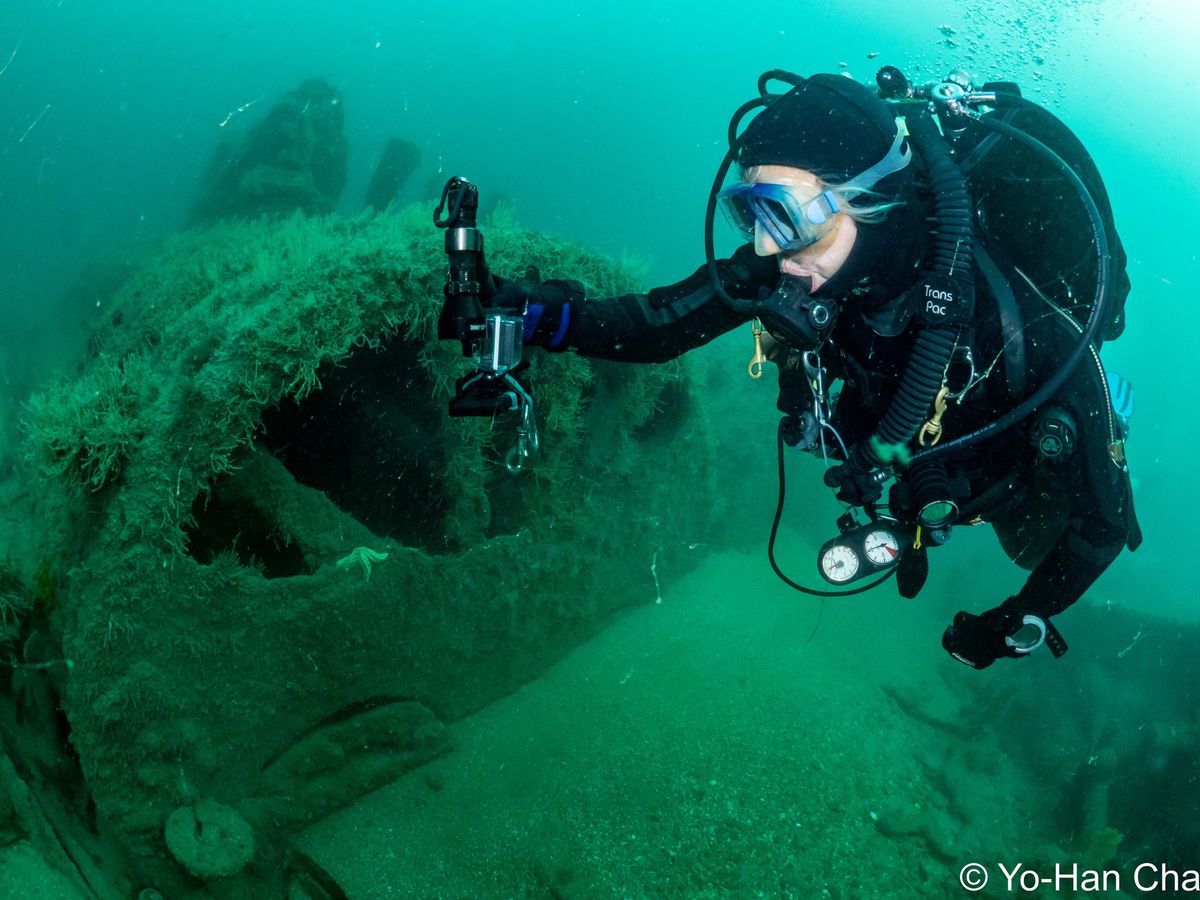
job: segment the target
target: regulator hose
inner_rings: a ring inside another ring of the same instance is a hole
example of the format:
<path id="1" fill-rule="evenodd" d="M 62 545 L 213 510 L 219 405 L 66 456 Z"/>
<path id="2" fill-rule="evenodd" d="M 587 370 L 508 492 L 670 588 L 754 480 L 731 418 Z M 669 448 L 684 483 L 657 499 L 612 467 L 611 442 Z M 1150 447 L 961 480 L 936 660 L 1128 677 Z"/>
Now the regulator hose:
<path id="1" fill-rule="evenodd" d="M 964 176 L 951 157 L 949 148 L 928 112 L 906 117 L 909 138 L 926 164 L 934 197 L 934 219 L 932 231 L 933 260 L 926 273 L 964 283 L 973 296 L 973 254 L 972 207 Z M 878 449 L 888 446 L 907 446 L 921 427 L 942 385 L 945 373 L 960 337 L 961 326 L 927 326 L 917 336 L 898 390 L 871 439 L 858 445 L 852 455 L 852 463 L 864 470 L 885 466 L 891 460 L 879 457 Z"/>
<path id="2" fill-rule="evenodd" d="M 767 547 L 769 563 L 777 576 L 790 587 L 805 594 L 824 598 L 857 595 L 868 591 L 880 585 L 895 573 L 895 566 L 878 578 L 859 587 L 841 591 L 831 591 L 806 587 L 788 577 L 779 566 L 775 556 L 775 547 L 786 497 L 786 483 L 784 449 L 785 443 L 784 436 L 786 419 L 781 419 L 776 435 L 777 449 L 778 487 L 777 506 L 772 523 Z"/>

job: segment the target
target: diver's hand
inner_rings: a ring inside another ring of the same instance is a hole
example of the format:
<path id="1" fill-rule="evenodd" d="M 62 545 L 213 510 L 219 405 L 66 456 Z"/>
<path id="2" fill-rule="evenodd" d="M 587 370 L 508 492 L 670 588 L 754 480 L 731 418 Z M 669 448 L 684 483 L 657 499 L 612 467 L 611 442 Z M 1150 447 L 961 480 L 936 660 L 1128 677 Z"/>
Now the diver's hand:
<path id="1" fill-rule="evenodd" d="M 964 664 L 976 669 L 986 668 L 1001 657 L 1021 657 L 1029 654 L 1019 652 L 1007 643 L 1006 639 L 1021 629 L 1023 616 L 1007 608 L 1011 601 L 977 615 L 964 611 L 959 611 L 943 634 L 942 645 L 951 656 Z"/>
<path id="2" fill-rule="evenodd" d="M 519 311 L 524 309 L 526 305 L 539 300 L 537 285 L 521 280 L 510 280 L 492 276 L 490 280 L 491 284 L 490 290 L 484 289 L 482 297 L 484 304 L 490 308 L 514 309 Z"/>
<path id="3" fill-rule="evenodd" d="M 509 309 L 523 317 L 523 343 L 543 346 L 552 349 L 566 349 L 566 338 L 570 323 L 571 303 L 584 300 L 584 288 L 578 281 L 554 279 L 542 282 L 537 281 L 537 270 L 531 267 L 525 280 L 508 280 L 492 276 L 491 281 L 492 291 L 484 296 L 487 307 Z"/>

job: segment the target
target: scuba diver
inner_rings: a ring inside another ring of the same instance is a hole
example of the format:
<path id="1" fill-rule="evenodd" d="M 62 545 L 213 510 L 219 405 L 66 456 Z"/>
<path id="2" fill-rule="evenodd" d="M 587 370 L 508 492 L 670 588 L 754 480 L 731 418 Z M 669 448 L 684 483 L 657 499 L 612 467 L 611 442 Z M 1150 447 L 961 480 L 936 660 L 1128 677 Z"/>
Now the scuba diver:
<path id="1" fill-rule="evenodd" d="M 1043 643 L 1058 657 L 1067 645 L 1051 620 L 1082 596 L 1124 548 L 1140 544 L 1124 450 L 1126 418 L 1118 414 L 1098 348 L 1122 333 L 1129 282 L 1107 195 L 1092 159 L 1068 128 L 1006 81 L 975 87 L 963 71 L 925 86 L 913 86 L 899 69 L 887 67 L 877 74 L 878 93 L 843 75 L 766 72 L 758 81 L 758 95 L 736 111 L 729 127 L 729 147 L 710 194 L 706 225 L 707 264 L 678 284 L 615 298 L 589 297 L 579 281 L 524 282 L 476 272 L 482 308 L 504 310 L 515 340 L 556 351 L 627 362 L 662 363 L 749 322 L 754 343 L 749 375 L 760 378 L 768 361 L 778 366 L 780 500 L 768 548 L 771 564 L 786 583 L 809 594 L 832 595 L 791 581 L 775 562 L 774 545 L 783 504 L 783 446 L 801 448 L 826 460 L 825 482 L 849 509 L 818 554 L 818 572 L 836 588 L 870 580 L 837 595 L 864 591 L 895 575 L 901 595 L 915 597 L 927 577 L 929 551 L 946 542 L 956 526 L 991 523 L 1010 559 L 1031 572 L 1018 593 L 981 612 L 958 611 L 941 643 L 953 658 L 975 669 L 1028 654 Z M 746 242 L 729 259 L 714 259 L 712 223 L 719 206 Z M 508 372 L 506 393 L 530 425 L 532 400 Z M 441 337 L 463 337 L 463 316 L 438 324 Z M 494 376 L 494 372 L 459 383 L 467 393 Z M 447 232 L 447 250 L 472 246 Z"/>

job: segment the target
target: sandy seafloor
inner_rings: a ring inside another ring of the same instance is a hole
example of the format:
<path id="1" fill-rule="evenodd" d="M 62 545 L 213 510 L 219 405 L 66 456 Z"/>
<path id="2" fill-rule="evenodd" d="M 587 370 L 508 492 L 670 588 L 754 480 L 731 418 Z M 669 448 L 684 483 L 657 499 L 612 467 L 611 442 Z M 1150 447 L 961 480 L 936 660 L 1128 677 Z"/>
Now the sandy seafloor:
<path id="1" fill-rule="evenodd" d="M 879 897 L 941 896 L 957 889 L 957 869 L 931 855 L 924 837 L 883 835 L 877 824 L 878 811 L 928 802 L 932 793 L 916 762 L 918 755 L 939 753 L 945 736 L 901 713 L 880 685 L 920 682 L 924 704 L 953 708 L 946 685 L 933 670 L 944 667 L 949 678 L 981 676 L 950 663 L 938 645 L 941 624 L 918 606 L 908 618 L 883 613 L 903 627 L 871 627 L 885 607 L 909 602 L 884 589 L 877 597 L 830 602 L 815 638 L 808 643 L 818 604 L 778 583 L 761 556 L 717 552 L 655 604 L 636 608 L 534 682 L 453 727 L 455 750 L 310 828 L 298 843 L 331 872 L 352 898 L 549 896 L 560 897 L 718 896 Z M 1005 800 L 1017 787 L 1001 755 L 977 785 L 989 829 L 972 831 L 941 811 L 929 809 L 950 839 L 988 837 L 993 855 L 1007 836 L 1019 841 L 1024 814 Z M 953 857 L 970 849 L 949 845 Z"/>

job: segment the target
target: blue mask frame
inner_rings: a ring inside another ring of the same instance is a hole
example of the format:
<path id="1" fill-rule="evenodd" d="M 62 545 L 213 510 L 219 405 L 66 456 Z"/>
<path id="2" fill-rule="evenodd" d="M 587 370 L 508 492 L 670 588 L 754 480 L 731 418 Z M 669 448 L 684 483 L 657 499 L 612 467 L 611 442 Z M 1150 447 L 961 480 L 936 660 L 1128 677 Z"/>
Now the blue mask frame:
<path id="1" fill-rule="evenodd" d="M 841 208 L 836 197 L 828 190 L 821 191 L 816 197 L 800 198 L 794 186 L 774 183 L 748 183 L 731 186 L 721 191 L 717 198 L 728 220 L 748 240 L 754 240 L 756 225 L 760 225 L 782 252 L 791 252 L 810 246 L 818 241 L 828 232 L 830 220 Z"/>

